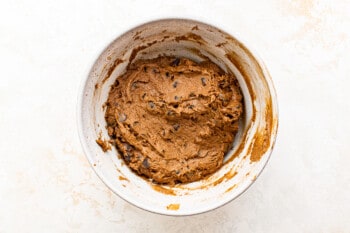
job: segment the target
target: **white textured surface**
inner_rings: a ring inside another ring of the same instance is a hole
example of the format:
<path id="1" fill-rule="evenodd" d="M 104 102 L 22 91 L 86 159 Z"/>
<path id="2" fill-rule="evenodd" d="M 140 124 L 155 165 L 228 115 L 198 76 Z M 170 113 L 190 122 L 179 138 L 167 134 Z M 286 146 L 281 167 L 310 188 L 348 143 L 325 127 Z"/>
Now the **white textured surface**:
<path id="1" fill-rule="evenodd" d="M 350 122 L 350 77 L 350 15 L 350 2 L 345 0 L 331 1 L 282 1 L 278 0 L 260 1 L 192 1 L 198 5 L 186 5 L 187 1 L 152 1 L 145 3 L 138 1 L 65 1 L 2 1 L 0 8 L 0 62 L 1 66 L 0 85 L 0 165 L 0 232 L 211 232 L 350 232 Z M 262 175 L 250 189 L 235 201 L 217 210 L 197 216 L 185 217 L 169 217 L 152 214 L 133 207 L 110 192 L 95 175 L 84 156 L 78 139 L 75 114 L 76 99 L 80 82 L 86 75 L 95 58 L 107 44 L 122 32 L 144 21 L 162 17 L 187 17 L 209 21 L 231 33 L 237 34 L 256 49 L 264 60 L 273 78 L 279 99 L 280 117 L 279 135 L 271 160 Z"/>

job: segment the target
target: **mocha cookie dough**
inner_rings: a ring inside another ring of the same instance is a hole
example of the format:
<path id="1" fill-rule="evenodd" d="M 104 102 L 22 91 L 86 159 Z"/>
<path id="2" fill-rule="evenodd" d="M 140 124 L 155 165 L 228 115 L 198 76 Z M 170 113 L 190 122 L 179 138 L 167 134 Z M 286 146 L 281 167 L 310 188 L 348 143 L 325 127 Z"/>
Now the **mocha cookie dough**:
<path id="1" fill-rule="evenodd" d="M 232 75 L 226 73 L 213 63 L 209 62 L 197 63 L 184 58 L 160 57 L 152 60 L 140 60 L 133 63 L 123 75 L 119 77 L 111 88 L 107 102 L 106 118 L 108 133 L 127 164 L 134 171 L 151 179 L 156 183 L 167 184 L 183 183 L 196 181 L 216 171 L 222 166 L 225 153 L 230 149 L 238 128 L 238 121 L 243 111 L 241 95 L 236 78 Z"/>

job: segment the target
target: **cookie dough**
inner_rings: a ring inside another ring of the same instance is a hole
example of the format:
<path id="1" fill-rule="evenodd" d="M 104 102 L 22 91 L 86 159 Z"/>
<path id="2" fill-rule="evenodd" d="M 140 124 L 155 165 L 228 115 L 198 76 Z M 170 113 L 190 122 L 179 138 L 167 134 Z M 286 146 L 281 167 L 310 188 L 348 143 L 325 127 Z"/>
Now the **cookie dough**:
<path id="1" fill-rule="evenodd" d="M 238 128 L 238 121 L 243 111 L 242 98 L 236 77 L 226 73 L 216 65 L 209 61 L 198 63 L 185 58 L 163 57 L 149 60 L 139 60 L 133 63 L 123 75 L 119 77 L 111 88 L 106 104 L 107 108 L 105 116 L 109 135 L 129 167 L 137 173 L 151 179 L 154 182 L 162 184 L 171 184 L 193 182 L 215 172 L 222 166 L 225 153 L 230 149 Z"/>

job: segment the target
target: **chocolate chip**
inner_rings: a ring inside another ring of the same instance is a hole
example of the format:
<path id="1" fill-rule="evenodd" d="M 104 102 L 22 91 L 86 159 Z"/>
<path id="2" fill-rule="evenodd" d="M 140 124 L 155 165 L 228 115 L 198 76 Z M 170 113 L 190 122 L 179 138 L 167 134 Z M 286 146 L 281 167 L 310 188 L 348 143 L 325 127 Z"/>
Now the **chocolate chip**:
<path id="1" fill-rule="evenodd" d="M 151 109 L 153 109 L 155 106 L 154 102 L 150 101 L 149 100 L 148 104 Z"/>
<path id="2" fill-rule="evenodd" d="M 223 81 L 220 81 L 218 85 L 220 89 L 225 89 L 223 88 L 227 87 L 227 83 L 224 79 Z"/>
<path id="3" fill-rule="evenodd" d="M 169 77 L 169 72 L 167 72 L 165 73 L 166 77 Z"/>
<path id="4" fill-rule="evenodd" d="M 179 131 L 177 130 L 181 127 L 180 126 L 179 124 L 174 124 L 173 127 L 175 131 Z"/>
<path id="5" fill-rule="evenodd" d="M 120 113 L 119 116 L 118 120 L 120 121 L 118 122 L 125 122 L 127 118 L 127 117 L 124 113 Z"/>
<path id="6" fill-rule="evenodd" d="M 178 106 L 180 105 L 176 104 L 175 103 L 174 108 L 178 108 Z"/>
<path id="7" fill-rule="evenodd" d="M 134 89 L 138 88 L 137 82 L 133 82 L 132 85 L 132 89 Z"/>
<path id="8" fill-rule="evenodd" d="M 145 92 L 142 96 L 142 99 L 144 99 L 146 95 L 146 94 Z"/>
<path id="9" fill-rule="evenodd" d="M 153 73 L 160 73 L 160 72 L 157 68 L 153 68 L 152 72 L 153 70 Z"/>
<path id="10" fill-rule="evenodd" d="M 175 172 L 176 174 L 180 174 L 180 170 L 176 170 Z"/>
<path id="11" fill-rule="evenodd" d="M 148 158 L 145 158 L 142 163 L 142 164 L 145 168 L 149 168 L 150 166 L 148 160 Z"/>
<path id="12" fill-rule="evenodd" d="M 206 78 L 202 77 L 201 80 L 203 86 L 206 86 Z"/>
<path id="13" fill-rule="evenodd" d="M 176 80 L 173 84 L 173 87 L 176 88 L 178 84 L 178 82 Z"/>
<path id="14" fill-rule="evenodd" d="M 179 100 L 180 98 L 177 96 L 174 97 L 175 100 Z"/>
<path id="15" fill-rule="evenodd" d="M 116 121 L 115 123 L 115 118 L 112 116 L 108 116 L 107 120 L 107 124 L 110 125 L 115 125 Z"/>
<path id="16" fill-rule="evenodd" d="M 172 61 L 170 65 L 173 66 L 178 66 L 180 62 L 180 60 L 181 59 L 177 58 L 173 61 Z"/>
<path id="17" fill-rule="evenodd" d="M 170 110 L 168 112 L 167 110 L 167 115 L 170 116 L 176 115 L 175 114 L 175 112 Z"/>
<path id="18" fill-rule="evenodd" d="M 191 92 L 189 95 L 189 97 L 195 97 L 196 96 L 194 92 Z"/>
<path id="19" fill-rule="evenodd" d="M 145 65 L 143 68 L 144 72 L 147 72 L 147 67 Z"/>
<path id="20" fill-rule="evenodd" d="M 128 152 L 127 154 L 123 156 L 125 161 L 128 163 L 131 161 L 131 156 Z"/>
<path id="21" fill-rule="evenodd" d="M 190 109 L 194 109 L 195 106 L 193 105 L 189 105 L 188 108 Z"/>
<path id="22" fill-rule="evenodd" d="M 131 145 L 127 143 L 123 143 L 124 149 L 126 151 L 130 152 L 132 150 L 132 146 Z"/>

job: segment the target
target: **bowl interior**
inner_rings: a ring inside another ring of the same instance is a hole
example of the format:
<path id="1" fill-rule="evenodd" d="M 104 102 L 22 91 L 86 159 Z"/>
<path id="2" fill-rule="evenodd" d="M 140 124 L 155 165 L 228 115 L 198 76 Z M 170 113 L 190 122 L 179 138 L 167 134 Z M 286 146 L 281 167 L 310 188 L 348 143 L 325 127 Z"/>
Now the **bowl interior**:
<path id="1" fill-rule="evenodd" d="M 111 43 L 103 52 L 94 64 L 82 89 L 79 113 L 80 135 L 84 150 L 89 160 L 99 177 L 116 193 L 122 198 L 143 209 L 158 213 L 172 215 L 188 215 L 204 212 L 220 206 L 233 199 L 247 189 L 260 173 L 268 160 L 275 140 L 278 122 L 276 97 L 270 77 L 264 65 L 238 40 L 226 33 L 212 26 L 197 21 L 176 19 L 155 21 L 142 25 L 127 32 Z M 218 65 L 227 72 L 233 73 L 238 79 L 244 98 L 244 116 L 240 123 L 240 129 L 233 143 L 233 149 L 226 155 L 224 166 L 214 174 L 203 180 L 188 184 L 180 184 L 173 187 L 155 185 L 133 173 L 124 163 L 115 148 L 104 153 L 94 140 L 98 138 L 108 139 L 104 115 L 105 109 L 104 104 L 107 99 L 110 87 L 125 70 L 129 63 L 141 58 L 154 58 L 160 55 L 167 55 L 185 57 L 198 61 L 209 59 Z"/>

